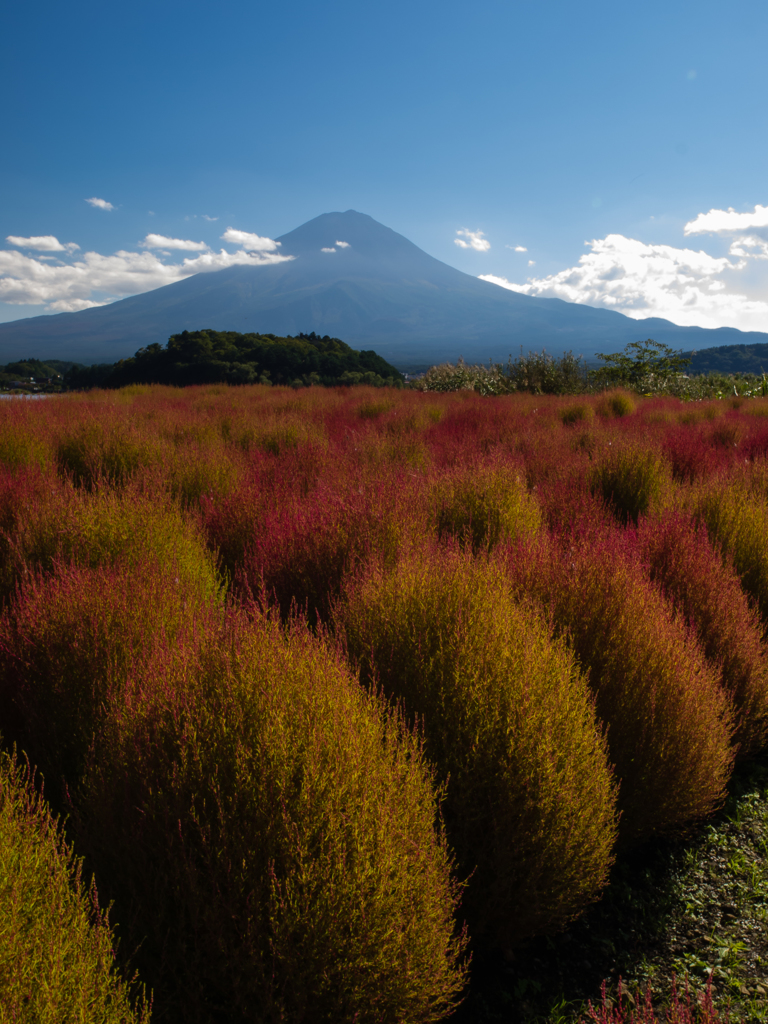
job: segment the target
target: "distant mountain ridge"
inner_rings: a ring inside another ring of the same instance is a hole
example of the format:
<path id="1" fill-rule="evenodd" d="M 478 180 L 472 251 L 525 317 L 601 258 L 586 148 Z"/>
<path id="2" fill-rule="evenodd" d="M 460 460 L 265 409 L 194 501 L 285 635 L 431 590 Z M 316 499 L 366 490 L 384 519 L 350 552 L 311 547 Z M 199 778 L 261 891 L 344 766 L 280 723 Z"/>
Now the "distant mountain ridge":
<path id="1" fill-rule="evenodd" d="M 633 320 L 618 312 L 511 292 L 462 272 L 428 255 L 401 235 L 364 214 L 352 210 L 321 215 L 279 238 L 282 253 L 296 258 L 279 264 L 255 266 L 240 265 L 199 275 L 101 307 L 78 312 L 41 316 L 0 324 L 0 362 L 32 356 L 109 363 L 134 354 L 139 347 L 166 342 L 170 335 L 209 327 L 218 330 L 294 336 L 311 332 L 340 338 L 356 349 L 372 349 L 403 371 L 461 357 L 471 362 L 504 361 L 522 348 L 548 351 L 557 356 L 569 349 L 591 360 L 598 351 L 619 351 L 629 342 L 651 337 L 677 348 L 702 350 L 714 346 L 768 343 L 768 334 L 724 328 L 714 330 L 679 326 L 662 319 Z"/>

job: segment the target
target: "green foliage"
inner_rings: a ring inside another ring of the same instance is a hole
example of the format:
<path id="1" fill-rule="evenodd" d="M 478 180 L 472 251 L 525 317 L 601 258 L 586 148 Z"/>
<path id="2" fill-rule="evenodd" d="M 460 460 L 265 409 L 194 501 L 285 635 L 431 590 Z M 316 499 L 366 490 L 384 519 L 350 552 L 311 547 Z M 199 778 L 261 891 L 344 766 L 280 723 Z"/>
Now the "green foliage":
<path id="1" fill-rule="evenodd" d="M 75 388 L 101 387 L 114 388 L 137 383 L 155 383 L 181 386 L 219 382 L 233 384 L 271 383 L 294 384 L 301 386 L 314 384 L 364 383 L 378 385 L 402 383 L 402 375 L 373 351 L 356 351 L 338 339 L 313 334 L 282 337 L 271 334 L 245 334 L 204 329 L 172 335 L 164 348 L 156 343 L 139 350 L 134 357 L 109 366 L 82 369 L 74 368 L 65 376 L 68 386 Z"/>
<path id="2" fill-rule="evenodd" d="M 546 351 L 523 353 L 522 348 L 520 356 L 513 361 L 511 356 L 506 366 L 490 363 L 488 367 L 466 364 L 461 358 L 456 365 L 447 363 L 431 367 L 414 385 L 418 390 L 440 392 L 471 390 L 486 396 L 523 392 L 535 394 L 559 394 L 580 393 L 586 390 L 587 380 L 586 365 L 581 358 L 567 352 L 559 359 L 550 355 Z"/>
<path id="3" fill-rule="evenodd" d="M 642 390 L 644 382 L 655 378 L 664 380 L 681 374 L 691 361 L 665 344 L 651 339 L 627 344 L 623 353 L 603 354 L 598 352 L 596 356 L 608 365 L 598 370 L 591 371 L 589 377 L 592 386 L 598 388 L 624 386 Z"/>
<path id="4" fill-rule="evenodd" d="M 483 550 L 488 551 L 504 540 L 530 539 L 539 531 L 542 517 L 538 502 L 527 490 L 523 476 L 516 467 L 502 463 L 498 465 L 486 465 L 455 471 L 439 480 L 434 489 L 435 530 L 439 538 L 452 537 L 476 552 Z"/>
<path id="5" fill-rule="evenodd" d="M 184 1022 L 311 1021 L 339 1024 L 441 1020 L 456 1003 L 465 981 L 465 937 L 454 926 L 458 887 L 451 877 L 451 859 L 439 822 L 439 802 L 418 741 L 380 700 L 365 693 L 339 657 L 298 624 L 284 634 L 273 621 L 238 616 L 224 627 L 200 620 L 193 635 L 145 664 L 122 708 L 115 704 L 100 728 L 88 788 L 75 815 L 79 835 L 116 901 L 116 909 L 135 941 L 144 938 L 137 961 L 155 989 L 157 1010 Z"/>
<path id="6" fill-rule="evenodd" d="M 540 353 L 530 352 L 523 354 L 522 347 L 520 356 L 514 360 L 510 358 L 506 366 L 505 377 L 508 382 L 508 390 L 513 391 L 557 395 L 582 393 L 587 390 L 588 374 L 586 364 L 581 356 L 576 356 L 569 350 L 559 358 L 553 357 L 544 350 Z"/>
<path id="7" fill-rule="evenodd" d="M 613 783 L 586 686 L 564 645 L 554 642 L 535 609 L 512 602 L 507 582 L 499 567 L 452 552 L 407 556 L 383 575 L 373 570 L 350 590 L 338 615 L 351 655 L 361 663 L 365 681 L 380 683 L 389 698 L 402 702 L 407 715 L 423 728 L 427 753 L 448 785 L 445 812 L 448 834 L 464 874 L 472 874 L 465 902 L 472 936 L 503 945 L 517 944 L 530 936 L 562 927 L 598 894 L 606 879 L 615 832 Z"/>
<path id="8" fill-rule="evenodd" d="M 141 991 L 132 998 L 130 985 L 121 978 L 114 966 L 114 942 L 106 912 L 100 910 L 95 886 L 87 887 L 82 880 L 82 863 L 65 840 L 60 825 L 53 818 L 42 796 L 37 792 L 29 769 L 19 764 L 15 756 L 0 751 L 0 964 L 0 1020 L 22 1024 L 68 1024 L 79 1020 L 91 1024 L 138 1024 L 149 1021 L 150 1011 Z"/>

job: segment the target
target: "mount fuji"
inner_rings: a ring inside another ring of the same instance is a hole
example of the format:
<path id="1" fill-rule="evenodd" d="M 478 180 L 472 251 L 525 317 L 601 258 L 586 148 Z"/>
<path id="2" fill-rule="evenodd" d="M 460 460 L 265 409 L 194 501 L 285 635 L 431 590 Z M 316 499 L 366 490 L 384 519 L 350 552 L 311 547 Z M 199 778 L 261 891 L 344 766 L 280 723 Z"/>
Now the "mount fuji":
<path id="1" fill-rule="evenodd" d="M 295 258 L 271 265 L 240 265 L 205 273 L 125 299 L 84 311 L 39 316 L 0 324 L 0 362 L 27 357 L 70 359 L 88 363 L 116 361 L 153 342 L 164 344 L 172 333 L 206 328 L 285 335 L 313 332 L 338 337 L 357 349 L 372 349 L 402 370 L 413 370 L 462 356 L 469 362 L 503 361 L 523 348 L 547 351 L 556 356 L 569 349 L 591 360 L 597 351 L 617 351 L 630 342 L 650 337 L 679 349 L 704 349 L 720 345 L 768 343 L 768 333 L 681 327 L 661 318 L 635 320 L 617 312 L 554 299 L 525 296 L 468 275 L 434 258 L 401 235 L 363 214 L 351 210 L 321 215 L 277 239 L 281 254 Z"/>

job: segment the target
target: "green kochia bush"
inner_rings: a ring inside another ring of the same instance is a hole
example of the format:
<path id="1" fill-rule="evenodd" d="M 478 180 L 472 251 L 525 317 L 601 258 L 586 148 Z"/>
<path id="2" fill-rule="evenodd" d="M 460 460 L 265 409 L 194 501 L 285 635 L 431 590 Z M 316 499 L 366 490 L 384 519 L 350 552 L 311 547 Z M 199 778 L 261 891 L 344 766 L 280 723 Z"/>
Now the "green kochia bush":
<path id="1" fill-rule="evenodd" d="M 8 597 L 19 581 L 38 569 L 50 571 L 55 562 L 70 562 L 91 567 L 120 564 L 137 566 L 141 563 L 154 561 L 176 578 L 192 583 L 202 594 L 215 598 L 220 588 L 214 560 L 194 522 L 187 519 L 169 499 L 149 498 L 137 491 L 117 492 L 99 489 L 92 493 L 79 492 L 48 478 L 38 487 L 35 499 L 11 525 L 5 536 L 8 556 L 0 567 L 0 597 Z"/>
<path id="2" fill-rule="evenodd" d="M 135 941 L 147 932 L 138 962 L 156 991 L 156 1007 L 179 1021 L 391 1022 L 440 1020 L 456 1002 L 464 981 L 463 952 L 466 941 L 453 920 L 459 892 L 439 822 L 437 794 L 417 740 L 381 701 L 363 691 L 342 660 L 299 624 L 284 634 L 275 622 L 239 617 L 226 625 L 199 622 L 196 634 L 164 656 L 157 652 L 122 706 L 105 727 L 80 810 L 80 830 L 101 876 L 109 879 L 121 921 L 132 921 Z"/>
<path id="3" fill-rule="evenodd" d="M 594 692 L 598 717 L 606 724 L 610 756 L 619 779 L 620 834 L 627 843 L 679 827 L 712 811 L 722 798 L 733 760 L 731 704 L 720 686 L 717 671 L 709 665 L 691 633 L 647 577 L 616 531 L 583 543 L 577 540 L 541 547 L 527 559 L 510 558 L 510 572 L 520 591 L 537 595 L 550 610 L 558 629 L 567 636 Z"/>
<path id="4" fill-rule="evenodd" d="M 407 556 L 390 572 L 372 571 L 352 587 L 336 614 L 353 658 L 360 662 L 367 682 L 379 680 L 388 697 L 402 702 L 407 715 L 423 728 L 427 752 L 448 786 L 445 810 L 449 839 L 457 851 L 461 871 L 472 875 L 465 901 L 471 934 L 507 946 L 564 925 L 598 894 L 606 879 L 615 833 L 613 781 L 587 688 L 564 646 L 552 640 L 547 627 L 534 609 L 512 602 L 506 580 L 497 566 L 456 552 L 435 550 L 424 556 Z"/>
<path id="5" fill-rule="evenodd" d="M 95 887 L 86 888 L 81 877 L 82 866 L 34 785 L 29 772 L 12 756 L 0 751 L 0 967 L 0 1020 L 29 1024 L 68 1024 L 79 1020 L 91 1024 L 138 1024 L 149 1019 L 149 1010 L 141 994 L 134 1001 L 127 985 L 115 969 L 112 935 L 106 914 L 99 907 Z"/>
<path id="6" fill-rule="evenodd" d="M 440 537 L 453 537 L 477 551 L 490 549 L 503 540 L 514 540 L 533 537 L 539 530 L 541 523 L 541 511 L 535 498 L 528 493 L 523 476 L 517 467 L 502 463 L 455 471 L 443 478 L 436 484 L 433 501 L 436 534 Z"/>
<path id="7" fill-rule="evenodd" d="M 669 472 L 661 455 L 651 447 L 619 444 L 596 458 L 590 481 L 593 492 L 601 495 L 622 523 L 637 522 L 639 517 L 646 514 L 663 499 L 669 482 Z"/>

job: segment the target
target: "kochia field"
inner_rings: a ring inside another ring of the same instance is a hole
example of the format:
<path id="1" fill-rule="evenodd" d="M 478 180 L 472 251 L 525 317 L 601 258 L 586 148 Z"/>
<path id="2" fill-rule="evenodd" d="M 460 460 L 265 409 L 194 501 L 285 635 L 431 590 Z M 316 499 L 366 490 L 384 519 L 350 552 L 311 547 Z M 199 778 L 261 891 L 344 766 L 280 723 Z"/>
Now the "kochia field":
<path id="1" fill-rule="evenodd" d="M 395 389 L 223 387 L 141 387 L 0 405 L 0 732 L 5 749 L 0 837 L 11 851 L 45 847 L 101 944 L 80 940 L 63 975 L 103 1000 L 102 1020 L 139 1020 L 150 1015 L 133 971 L 154 999 L 152 1015 L 168 1021 L 427 1022 L 448 1017 L 466 989 L 473 949 L 506 950 L 565 927 L 602 893 L 617 851 L 683 829 L 718 808 L 736 761 L 756 756 L 768 739 L 768 399 L 686 403 L 614 392 L 575 398 L 434 394 Z M 0 928 L 0 964 L 11 955 L 21 981 L 0 999 L 15 1014 L 41 995 L 35 972 L 47 972 L 40 950 L 65 927 L 59 911 L 42 943 L 22 911 L 54 869 L 18 854 L 11 927 Z M 86 907 L 90 872 L 99 892 L 95 910 Z M 102 952 L 119 937 L 115 962 Z"/>

